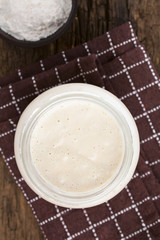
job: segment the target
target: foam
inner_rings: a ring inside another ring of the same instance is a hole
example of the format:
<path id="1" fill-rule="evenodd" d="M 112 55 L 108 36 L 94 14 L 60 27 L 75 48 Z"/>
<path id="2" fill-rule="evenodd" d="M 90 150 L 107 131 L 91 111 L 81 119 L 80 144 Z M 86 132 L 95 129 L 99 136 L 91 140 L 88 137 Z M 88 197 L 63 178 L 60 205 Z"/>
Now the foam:
<path id="1" fill-rule="evenodd" d="M 109 111 L 95 103 L 81 100 L 71 100 L 64 103 L 59 103 L 41 117 L 37 123 L 32 133 L 30 146 L 32 159 L 35 166 L 41 176 L 44 180 L 61 189 L 62 190 L 72 192 L 85 192 L 96 188 L 107 182 L 115 175 L 119 168 L 122 161 L 124 149 L 124 144 L 121 130 L 116 120 Z"/>

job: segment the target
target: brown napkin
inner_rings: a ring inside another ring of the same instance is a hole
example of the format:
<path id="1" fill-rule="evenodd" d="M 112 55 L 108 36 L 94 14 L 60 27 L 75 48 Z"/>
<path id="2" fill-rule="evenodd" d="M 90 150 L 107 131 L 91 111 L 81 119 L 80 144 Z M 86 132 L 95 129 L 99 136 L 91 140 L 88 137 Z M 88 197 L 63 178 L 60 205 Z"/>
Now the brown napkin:
<path id="1" fill-rule="evenodd" d="M 87 240 L 98 239 L 103 240 L 126 239 L 160 239 L 160 162 L 159 155 L 160 133 L 160 111 L 159 77 L 144 49 L 138 42 L 130 23 L 127 23 L 87 43 L 39 62 L 16 72 L 7 77 L 0 80 L 1 89 L 0 90 L 0 150 L 5 162 L 19 187 L 20 187 L 37 220 L 46 239 L 51 240 L 55 239 L 60 240 L 68 239 Z M 92 208 L 75 210 L 62 208 L 51 204 L 38 197 L 26 184 L 18 171 L 15 160 L 13 148 L 13 142 L 16 125 L 21 114 L 24 109 L 37 95 L 51 87 L 70 82 L 83 82 L 93 84 L 107 89 L 119 97 L 130 110 L 136 121 L 139 130 L 141 143 L 141 152 L 138 166 L 134 175 L 128 186 L 115 197 L 108 202 Z"/>

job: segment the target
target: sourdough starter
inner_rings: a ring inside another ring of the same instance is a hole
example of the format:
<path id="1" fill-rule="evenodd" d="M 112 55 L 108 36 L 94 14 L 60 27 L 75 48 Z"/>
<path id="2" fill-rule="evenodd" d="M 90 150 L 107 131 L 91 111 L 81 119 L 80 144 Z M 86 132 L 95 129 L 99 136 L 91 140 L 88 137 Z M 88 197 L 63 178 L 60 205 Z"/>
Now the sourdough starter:
<path id="1" fill-rule="evenodd" d="M 43 179 L 62 190 L 69 192 L 85 192 L 96 188 L 107 182 L 117 173 L 122 161 L 124 149 L 124 145 L 122 133 L 117 122 L 110 112 L 98 104 L 87 101 L 79 100 L 70 100 L 63 103 L 59 103 L 41 117 L 35 127 L 32 134 L 30 147 L 32 160 L 36 168 Z"/>

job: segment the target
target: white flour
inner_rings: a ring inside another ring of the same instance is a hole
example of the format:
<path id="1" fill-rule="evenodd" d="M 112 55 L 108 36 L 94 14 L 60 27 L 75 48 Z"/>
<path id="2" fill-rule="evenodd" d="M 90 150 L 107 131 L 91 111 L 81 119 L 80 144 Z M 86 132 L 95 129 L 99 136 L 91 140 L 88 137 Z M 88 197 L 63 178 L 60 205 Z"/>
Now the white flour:
<path id="1" fill-rule="evenodd" d="M 72 0 L 0 0 L 0 28 L 7 33 L 20 40 L 36 41 L 40 39 L 45 38 L 52 34 L 62 26 L 67 20 L 71 11 L 72 5 Z"/>

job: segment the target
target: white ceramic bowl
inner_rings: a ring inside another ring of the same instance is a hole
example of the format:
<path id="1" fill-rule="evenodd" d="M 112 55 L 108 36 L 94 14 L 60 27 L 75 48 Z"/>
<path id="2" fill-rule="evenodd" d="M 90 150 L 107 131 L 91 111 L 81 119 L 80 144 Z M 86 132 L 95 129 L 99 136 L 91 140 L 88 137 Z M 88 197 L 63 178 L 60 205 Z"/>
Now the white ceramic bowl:
<path id="1" fill-rule="evenodd" d="M 45 92 L 40 95 L 30 103 L 23 113 L 20 119 L 16 130 L 14 146 L 17 165 L 23 177 L 32 190 L 44 199 L 59 206 L 75 208 L 91 207 L 102 203 L 112 198 L 120 192 L 128 183 L 131 179 L 137 165 L 139 154 L 139 134 L 134 120 L 128 109 L 126 107 L 118 98 L 109 92 L 101 88 L 87 84 L 73 83 L 75 84 L 67 84 L 55 87 Z M 119 124 L 123 133 L 125 149 L 124 156 L 121 167 L 112 181 L 108 182 L 93 190 L 87 192 L 77 193 L 64 192 L 44 180 L 40 175 L 36 169 L 31 158 L 30 147 L 30 143 L 32 132 L 39 118 L 47 111 L 54 107 L 55 104 L 74 99 L 81 99 L 97 103 L 104 107 L 115 117 Z"/>

